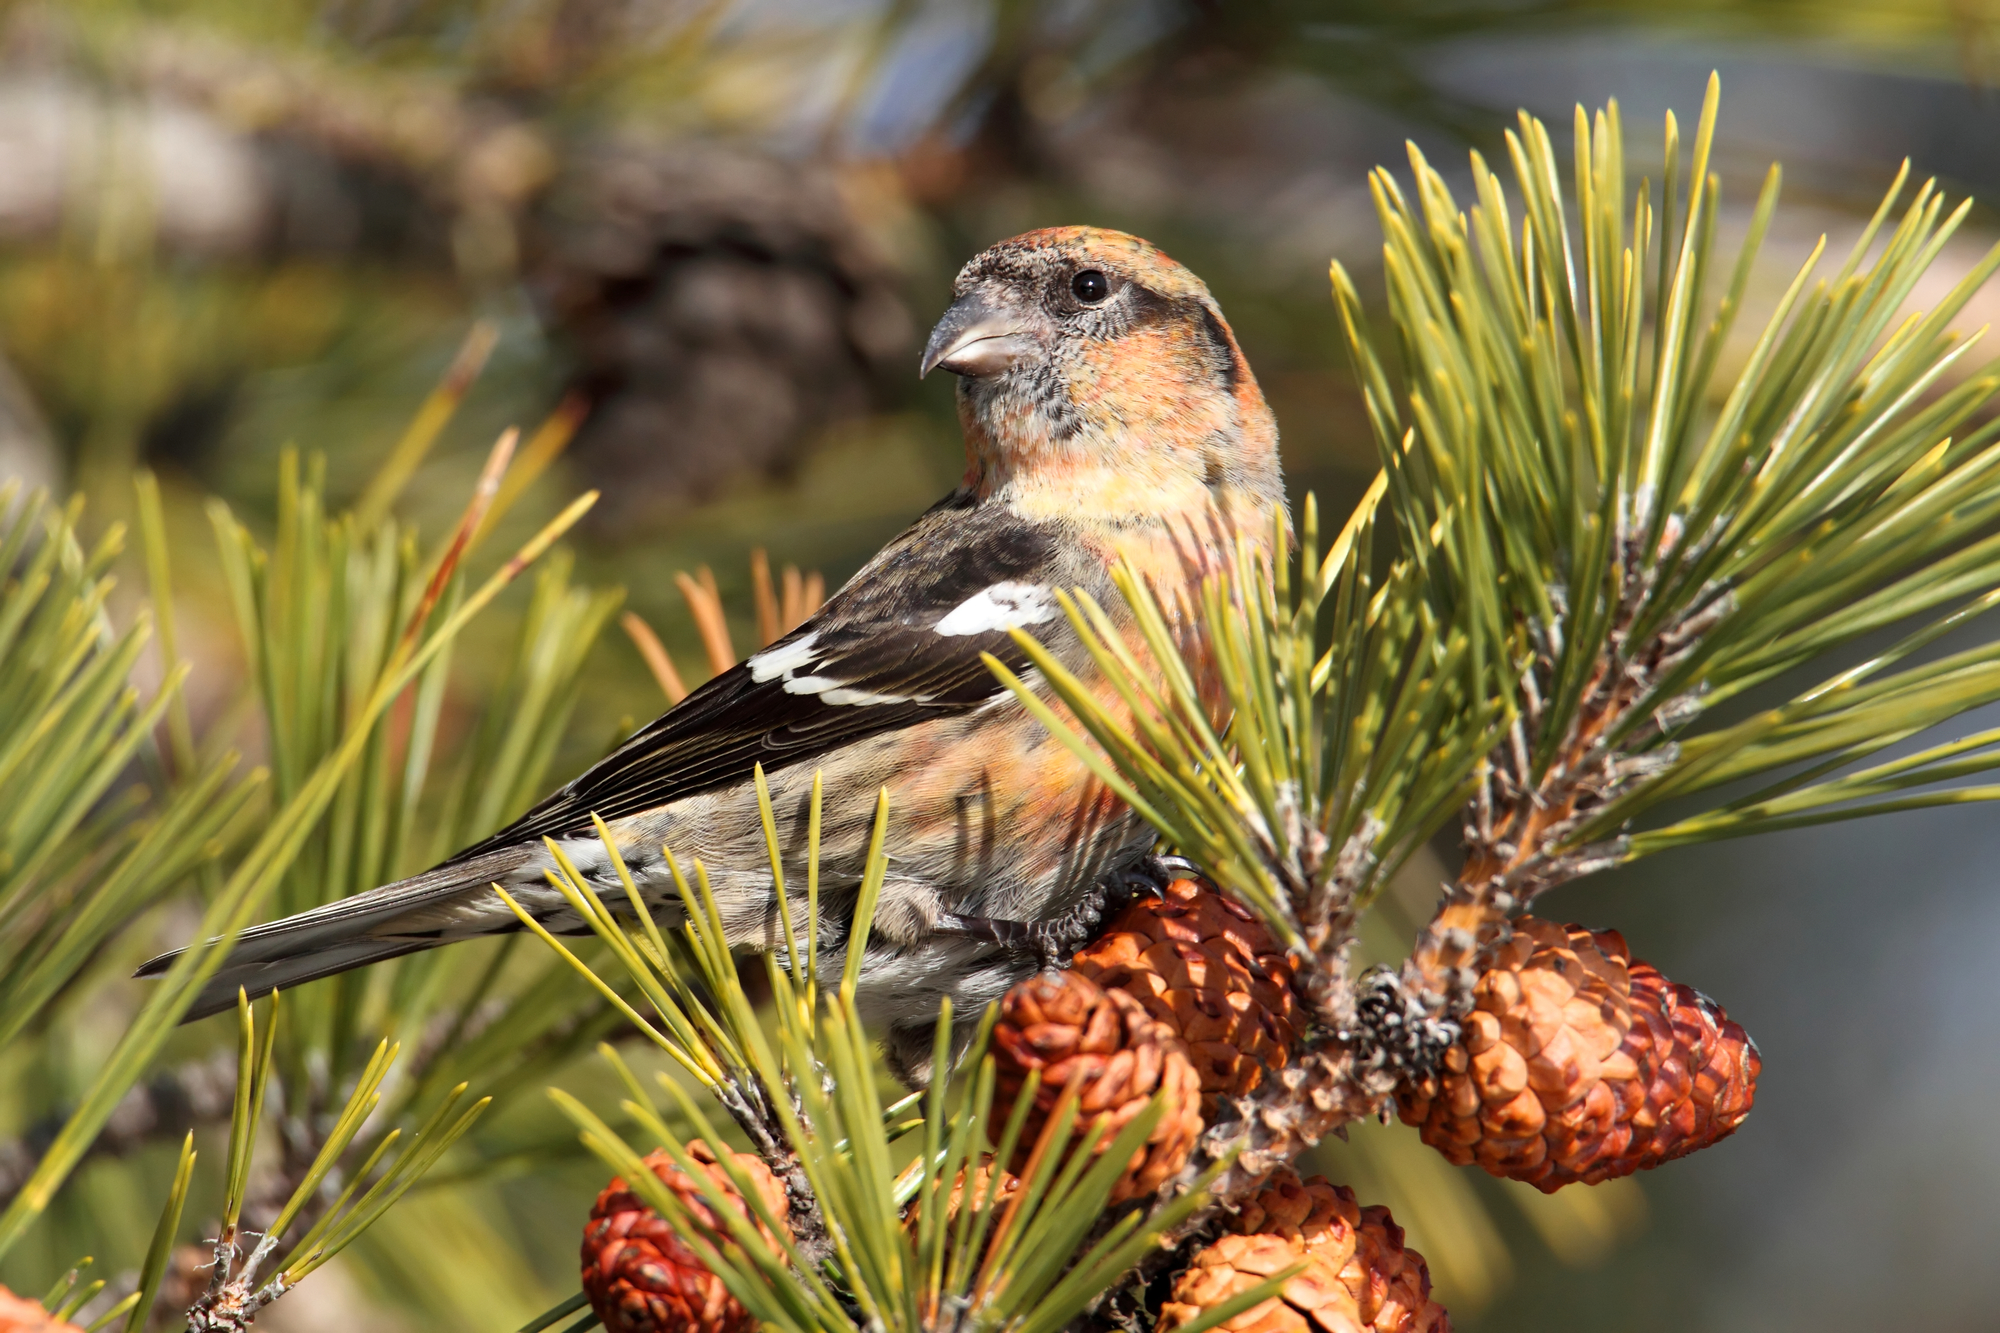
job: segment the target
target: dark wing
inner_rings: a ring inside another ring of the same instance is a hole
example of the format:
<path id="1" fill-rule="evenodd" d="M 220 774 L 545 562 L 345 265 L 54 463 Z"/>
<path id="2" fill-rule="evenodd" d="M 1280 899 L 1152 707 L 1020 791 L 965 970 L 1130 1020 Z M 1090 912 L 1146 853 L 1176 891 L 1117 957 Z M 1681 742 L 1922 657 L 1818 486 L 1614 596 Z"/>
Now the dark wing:
<path id="1" fill-rule="evenodd" d="M 1003 689 L 980 658 L 987 651 L 1021 671 L 1026 660 L 1005 630 L 1008 622 L 1053 633 L 1062 620 L 1049 589 L 1070 586 L 1089 576 L 1062 542 L 1060 528 L 1023 520 L 996 503 L 976 504 L 962 494 L 937 506 L 882 551 L 814 615 L 779 642 L 708 682 L 589 770 L 506 828 L 452 858 L 448 865 L 503 845 L 588 830 L 592 813 L 609 821 L 747 779 L 759 761 L 768 771 L 808 761 L 862 738 L 978 708 Z"/>

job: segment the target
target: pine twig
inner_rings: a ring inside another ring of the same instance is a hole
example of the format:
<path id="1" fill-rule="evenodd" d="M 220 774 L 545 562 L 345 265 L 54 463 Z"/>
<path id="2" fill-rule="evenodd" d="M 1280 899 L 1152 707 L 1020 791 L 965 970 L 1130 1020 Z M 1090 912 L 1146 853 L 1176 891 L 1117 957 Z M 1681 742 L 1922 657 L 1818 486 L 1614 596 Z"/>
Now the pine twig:
<path id="1" fill-rule="evenodd" d="M 181 1138 L 190 1130 L 228 1123 L 236 1074 L 236 1052 L 224 1049 L 209 1057 L 164 1070 L 149 1082 L 133 1085 L 116 1106 L 84 1158 L 126 1156 L 152 1146 Z M 44 1152 L 69 1119 L 67 1109 L 45 1116 L 15 1137 L 0 1142 L 0 1208 L 5 1206 L 33 1174 Z"/>
<path id="2" fill-rule="evenodd" d="M 1433 1016 L 1455 1019 L 1463 1014 L 1483 959 L 1509 936 L 1505 923 L 1554 886 L 1617 865 L 1626 855 L 1623 837 L 1578 843 L 1575 836 L 1598 812 L 1672 766 L 1679 753 L 1671 743 L 1652 745 L 1700 710 L 1694 697 L 1652 704 L 1659 683 L 1669 677 L 1731 605 L 1726 595 L 1705 600 L 1637 643 L 1628 636 L 1654 591 L 1656 566 L 1630 538 L 1617 565 L 1617 616 L 1575 709 L 1568 715 L 1553 761 L 1538 772 L 1532 756 L 1544 751 L 1559 643 L 1544 629 L 1520 680 L 1521 710 L 1478 773 L 1477 788 L 1462 817 L 1467 857 L 1460 873 L 1417 940 L 1403 971 L 1403 982 Z M 1621 730 L 1633 708 L 1649 704 L 1646 725 L 1627 733 Z"/>

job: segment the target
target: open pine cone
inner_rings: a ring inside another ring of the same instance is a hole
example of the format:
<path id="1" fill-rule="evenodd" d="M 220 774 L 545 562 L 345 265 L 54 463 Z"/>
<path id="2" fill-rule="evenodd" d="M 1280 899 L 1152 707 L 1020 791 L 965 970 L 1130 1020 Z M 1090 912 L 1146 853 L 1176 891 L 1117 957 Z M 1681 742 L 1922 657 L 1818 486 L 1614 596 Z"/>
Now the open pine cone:
<path id="1" fill-rule="evenodd" d="M 1634 962 L 1620 934 L 1522 917 L 1513 922 L 1513 936 L 1474 987 L 1474 1007 L 1438 1075 L 1400 1094 L 1401 1118 L 1458 1165 L 1476 1162 L 1494 1175 L 1528 1182 L 1549 1193 L 1573 1181 L 1592 1184 L 1646 1169 L 1714 1143 L 1734 1131 L 1750 1111 L 1762 1061 L 1752 1040 L 1717 1005 L 1689 987 L 1670 982 L 1645 962 Z"/>
<path id="2" fill-rule="evenodd" d="M 674 1229 L 620 1178 L 614 1178 L 600 1195 L 586 1227 L 581 1254 L 583 1287 L 604 1327 L 612 1333 L 752 1333 L 758 1324 Z M 706 1224 L 720 1227 L 709 1200 L 725 1200 L 747 1218 L 753 1215 L 707 1143 L 697 1140 L 689 1148 L 710 1179 L 696 1183 L 661 1149 L 643 1160 Z M 783 1222 L 789 1218 L 784 1189 L 755 1154 L 735 1153 L 734 1160 L 752 1180 L 772 1215 Z M 758 1229 L 770 1238 L 769 1229 L 759 1222 Z"/>
<path id="3" fill-rule="evenodd" d="M 1421 1255 L 1404 1247 L 1404 1234 L 1383 1206 L 1358 1207 L 1352 1190 L 1318 1177 L 1302 1180 L 1288 1168 L 1279 1170 L 1238 1213 L 1232 1231 L 1198 1252 L 1174 1283 L 1171 1299 L 1163 1306 L 1156 1333 L 1171 1333 L 1220 1303 L 1303 1261 L 1305 1268 L 1287 1281 L 1280 1294 L 1220 1324 L 1229 1333 L 1449 1333 L 1450 1321 L 1445 1309 L 1430 1298 L 1429 1273 Z"/>
<path id="4" fill-rule="evenodd" d="M 1121 990 L 1137 998 L 1151 1016 L 1171 1026 L 1186 1043 L 1211 1113 L 1218 1098 L 1244 1096 L 1259 1086 L 1267 1071 L 1282 1068 L 1299 1033 L 1291 986 L 1293 967 L 1281 947 L 1248 909 L 1198 880 L 1182 879 L 1169 883 L 1162 897 L 1140 899 L 1117 915 L 1099 939 L 1077 955 L 1071 967 L 1107 989 Z"/>
<path id="5" fill-rule="evenodd" d="M 1165 1112 L 1112 1191 L 1112 1203 L 1152 1194 L 1185 1165 L 1203 1128 L 1199 1079 L 1180 1038 L 1125 991 L 1107 991 L 1076 971 L 1040 974 L 1016 984 L 1003 999 L 991 1042 L 997 1068 L 994 1115 L 1003 1124 L 1023 1091 L 1028 1072 L 1039 1068 L 1042 1078 L 1009 1169 L 1020 1172 L 1066 1086 L 1076 1079 L 1081 1094 L 1075 1131 L 1079 1136 L 1102 1119 L 1109 1118 L 1099 1151 L 1163 1089 L 1167 1095 Z"/>

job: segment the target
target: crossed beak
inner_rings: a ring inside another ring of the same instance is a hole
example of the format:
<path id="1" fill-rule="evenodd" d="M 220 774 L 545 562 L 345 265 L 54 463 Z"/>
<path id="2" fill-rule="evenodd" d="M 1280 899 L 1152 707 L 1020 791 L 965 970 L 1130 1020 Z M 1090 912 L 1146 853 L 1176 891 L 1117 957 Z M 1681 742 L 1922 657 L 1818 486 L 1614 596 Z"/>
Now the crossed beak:
<path id="1" fill-rule="evenodd" d="M 992 302 L 977 289 L 958 299 L 937 323 L 927 343 L 920 366 L 920 378 L 939 368 L 961 376 L 983 376 L 999 373 L 1035 351 L 1036 341 L 1025 320 L 1018 314 Z"/>

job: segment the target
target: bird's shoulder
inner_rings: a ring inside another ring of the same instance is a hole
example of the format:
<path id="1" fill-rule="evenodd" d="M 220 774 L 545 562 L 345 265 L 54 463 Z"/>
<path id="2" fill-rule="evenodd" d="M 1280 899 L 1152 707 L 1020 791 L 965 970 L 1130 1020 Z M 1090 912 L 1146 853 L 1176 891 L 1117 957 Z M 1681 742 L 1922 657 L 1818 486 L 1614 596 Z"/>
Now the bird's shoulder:
<path id="1" fill-rule="evenodd" d="M 934 506 L 875 555 L 804 624 L 745 664 L 754 677 L 806 651 L 823 667 L 854 654 L 848 665 L 862 675 L 898 671 L 903 660 L 976 661 L 985 650 L 1016 654 L 1007 631 L 1061 620 L 1054 592 L 1082 585 L 1096 593 L 1106 581 L 1103 560 L 1062 522 L 1023 515 L 1011 507 L 959 491 Z"/>
<path id="2" fill-rule="evenodd" d="M 941 501 L 885 546 L 804 623 L 745 661 L 711 679 L 572 782 L 503 830 L 452 858 L 456 862 L 496 846 L 587 829 L 592 813 L 609 821 L 747 779 L 757 762 L 769 770 L 812 760 L 860 739 L 984 706 L 1003 691 L 982 656 L 990 652 L 1017 671 L 1028 665 L 1010 630 L 1068 638 L 1056 591 L 1082 586 L 1103 600 L 1109 587 L 1102 560 L 1063 523 L 1030 517 L 962 490 Z"/>

